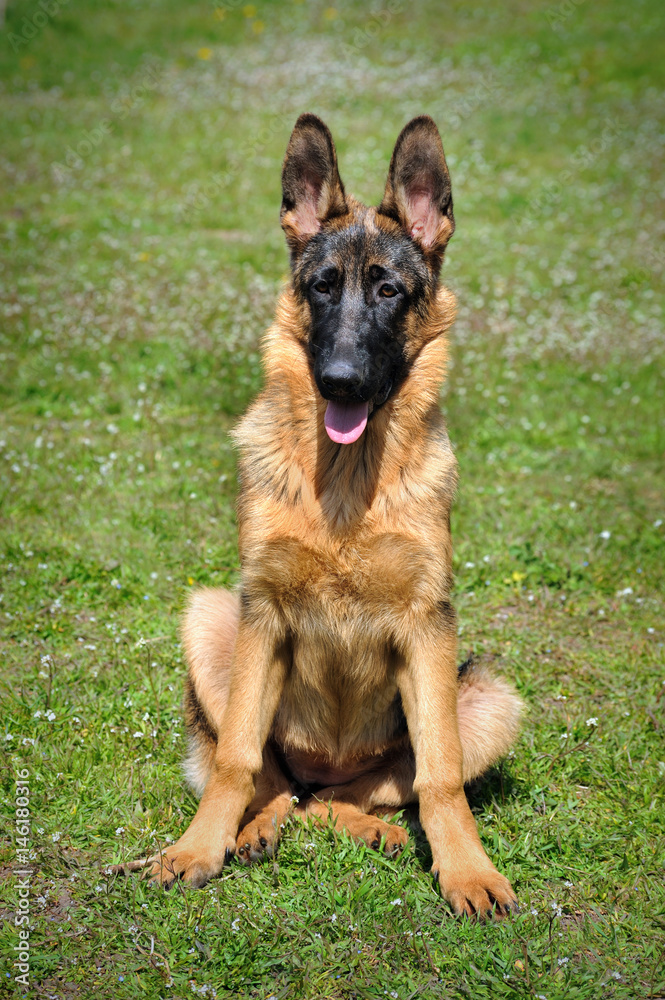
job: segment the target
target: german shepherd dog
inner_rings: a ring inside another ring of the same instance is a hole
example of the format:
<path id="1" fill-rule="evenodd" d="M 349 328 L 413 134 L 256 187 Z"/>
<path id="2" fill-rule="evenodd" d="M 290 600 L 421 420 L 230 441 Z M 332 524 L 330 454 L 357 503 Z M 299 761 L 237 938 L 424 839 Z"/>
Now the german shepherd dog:
<path id="1" fill-rule="evenodd" d="M 454 229 L 451 184 L 439 133 L 431 117 L 414 118 L 397 138 L 381 205 L 368 208 L 344 192 L 331 133 L 318 117 L 304 113 L 294 127 L 283 164 L 281 222 L 290 249 L 291 277 L 264 342 L 265 387 L 234 433 L 241 452 L 238 516 L 242 579 L 238 594 L 208 588 L 193 593 L 182 627 L 188 667 L 185 701 L 189 746 L 186 773 L 201 802 L 187 831 L 160 855 L 143 862 L 153 879 L 168 886 L 178 877 L 198 887 L 217 874 L 233 854 L 246 863 L 272 853 L 278 831 L 298 795 L 297 811 L 332 821 L 375 848 L 396 854 L 408 840 L 406 830 L 375 815 L 417 802 L 441 893 L 456 913 L 503 916 L 517 906 L 513 889 L 485 855 L 463 787 L 506 752 L 517 733 L 521 701 L 505 683 L 475 669 L 457 672 L 456 616 L 451 603 L 452 569 L 450 510 L 456 486 L 456 464 L 437 401 L 447 362 L 446 332 L 454 320 L 455 297 L 437 281 L 445 249 Z"/>

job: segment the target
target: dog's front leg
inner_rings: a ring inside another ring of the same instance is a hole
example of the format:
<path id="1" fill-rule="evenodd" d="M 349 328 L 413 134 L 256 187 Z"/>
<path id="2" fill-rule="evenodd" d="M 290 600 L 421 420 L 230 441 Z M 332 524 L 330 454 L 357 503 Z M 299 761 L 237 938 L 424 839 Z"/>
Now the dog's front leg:
<path id="1" fill-rule="evenodd" d="M 235 851 L 239 823 L 254 794 L 254 780 L 262 766 L 262 753 L 281 694 L 288 662 L 288 651 L 284 641 L 267 626 L 248 622 L 241 615 L 234 654 L 228 702 L 219 732 L 213 767 L 194 818 L 186 831 L 175 844 L 168 847 L 154 862 L 150 873 L 154 880 L 169 887 L 178 875 L 193 886 L 200 886 L 219 873 L 225 862 Z"/>
<path id="2" fill-rule="evenodd" d="M 483 917 L 493 914 L 504 915 L 518 906 L 509 881 L 495 869 L 484 851 L 464 791 L 462 773 L 462 755 L 457 716 L 457 699 L 458 689 L 456 655 L 457 651 L 455 617 L 452 607 L 447 604 L 439 610 L 437 621 L 412 630 L 397 672 L 397 679 L 416 760 L 414 791 L 418 794 L 421 821 L 432 850 L 433 866 L 442 894 L 456 912 Z"/>

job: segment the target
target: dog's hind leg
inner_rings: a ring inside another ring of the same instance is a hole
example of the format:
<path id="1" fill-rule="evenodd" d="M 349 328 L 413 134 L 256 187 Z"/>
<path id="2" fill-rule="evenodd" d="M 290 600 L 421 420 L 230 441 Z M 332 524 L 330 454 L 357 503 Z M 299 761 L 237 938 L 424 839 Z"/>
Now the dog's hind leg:
<path id="1" fill-rule="evenodd" d="M 413 791 L 413 783 L 415 775 L 415 763 L 410 745 L 407 739 L 364 774 L 342 785 L 328 787 L 318 791 L 298 806 L 298 813 L 313 817 L 320 822 L 324 822 L 330 817 L 337 828 L 344 828 L 355 838 L 363 841 L 375 849 L 382 847 L 386 853 L 392 855 L 399 853 L 408 841 L 408 833 L 402 826 L 386 823 L 371 812 L 380 808 L 387 811 L 399 809 L 417 800 Z"/>
<path id="2" fill-rule="evenodd" d="M 203 588 L 192 593 L 182 622 L 181 636 L 189 668 L 185 688 L 184 708 L 188 742 L 188 753 L 184 765 L 185 776 L 198 797 L 203 794 L 213 767 L 220 725 L 228 698 L 232 660 L 238 626 L 239 602 L 235 595 L 223 589 Z M 118 869 L 137 870 L 153 865 L 155 858 L 130 862 Z"/>
<path id="3" fill-rule="evenodd" d="M 232 660 L 238 625 L 239 603 L 236 595 L 223 589 L 203 588 L 192 593 L 182 624 L 182 640 L 189 669 L 185 689 L 185 717 L 189 746 L 184 768 L 187 780 L 197 795 L 202 796 L 213 766 L 219 728 L 227 704 Z"/>
<path id="4" fill-rule="evenodd" d="M 239 601 L 236 595 L 223 589 L 203 588 L 192 593 L 182 624 L 182 640 L 189 669 L 185 689 L 185 718 L 189 745 L 184 770 L 189 784 L 199 797 L 203 795 L 214 766 L 219 734 L 229 695 L 233 655 L 238 630 Z M 236 850 L 242 862 L 255 861 L 261 854 L 272 854 L 277 831 L 291 805 L 292 790 L 270 747 L 266 745 L 263 755 L 263 768 L 256 778 L 254 797 L 240 823 Z"/>
<path id="5" fill-rule="evenodd" d="M 281 694 L 290 661 L 290 648 L 283 623 L 276 617 L 256 614 L 256 598 L 244 591 L 243 614 L 239 614 L 238 601 L 231 595 L 219 590 L 195 594 L 184 622 L 183 639 L 189 663 L 190 750 L 189 775 L 203 792 L 195 815 L 181 837 L 154 858 L 148 876 L 168 889 L 179 876 L 191 885 L 200 886 L 217 874 L 237 850 L 237 834 L 242 819 L 255 794 L 256 780 L 263 767 L 263 751 Z"/>

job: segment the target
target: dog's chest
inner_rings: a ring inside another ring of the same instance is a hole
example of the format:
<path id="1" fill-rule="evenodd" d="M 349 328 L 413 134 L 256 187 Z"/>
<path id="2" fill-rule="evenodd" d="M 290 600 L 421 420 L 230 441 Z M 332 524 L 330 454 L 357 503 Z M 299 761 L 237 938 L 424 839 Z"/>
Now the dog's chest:
<path id="1" fill-rule="evenodd" d="M 354 631 L 371 623 L 385 638 L 390 631 L 389 622 L 411 612 L 425 594 L 432 594 L 436 566 L 418 541 L 401 534 L 385 533 L 342 543 L 313 546 L 293 537 L 278 537 L 266 540 L 254 556 L 248 576 L 252 587 L 270 601 L 295 635 L 320 627 L 341 637 L 347 633 L 351 642 Z"/>

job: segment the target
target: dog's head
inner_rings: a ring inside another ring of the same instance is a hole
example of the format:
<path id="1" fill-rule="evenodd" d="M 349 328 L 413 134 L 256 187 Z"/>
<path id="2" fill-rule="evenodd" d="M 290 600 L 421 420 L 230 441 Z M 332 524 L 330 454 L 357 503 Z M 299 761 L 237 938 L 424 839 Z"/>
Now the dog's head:
<path id="1" fill-rule="evenodd" d="M 377 208 L 368 208 L 346 194 L 338 172 L 336 152 L 330 131 L 318 117 L 307 113 L 298 119 L 290 139 L 283 167 L 281 221 L 290 249 L 295 295 L 308 314 L 307 334 L 317 388 L 328 404 L 325 419 L 327 433 L 334 442 L 349 444 L 360 437 L 372 412 L 397 391 L 419 346 L 417 338 L 436 290 L 445 248 L 454 230 L 451 184 L 440 136 L 434 121 L 425 115 L 412 120 L 399 135 L 392 156 L 383 199 Z"/>

